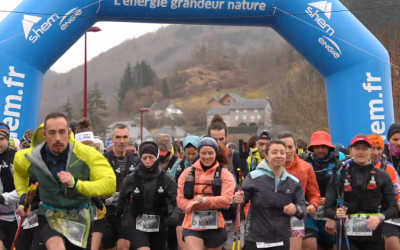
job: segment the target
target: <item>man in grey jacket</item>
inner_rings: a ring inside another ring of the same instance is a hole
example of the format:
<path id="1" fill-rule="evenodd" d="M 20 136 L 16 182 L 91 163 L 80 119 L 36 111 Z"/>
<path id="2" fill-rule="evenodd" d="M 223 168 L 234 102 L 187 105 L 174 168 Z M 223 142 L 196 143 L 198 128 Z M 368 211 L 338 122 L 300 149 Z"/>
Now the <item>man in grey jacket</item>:
<path id="1" fill-rule="evenodd" d="M 12 243 L 18 226 L 16 222 L 15 212 L 17 209 L 17 205 L 19 201 L 18 195 L 15 189 L 13 178 L 13 164 L 14 158 L 16 151 L 10 148 L 9 145 L 10 134 L 8 125 L 4 123 L 0 122 L 0 250 L 7 249 L 11 249 Z"/>

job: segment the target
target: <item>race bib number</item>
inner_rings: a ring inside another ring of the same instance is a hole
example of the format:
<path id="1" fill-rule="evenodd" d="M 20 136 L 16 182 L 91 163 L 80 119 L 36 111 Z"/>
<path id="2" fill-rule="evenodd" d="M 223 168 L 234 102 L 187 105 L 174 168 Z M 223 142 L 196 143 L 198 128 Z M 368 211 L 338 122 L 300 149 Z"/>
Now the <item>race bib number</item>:
<path id="1" fill-rule="evenodd" d="M 217 211 L 215 210 L 205 210 L 201 211 L 193 211 L 192 216 L 192 228 L 195 229 L 217 229 Z"/>
<path id="2" fill-rule="evenodd" d="M 384 222 L 388 224 L 392 224 L 398 226 L 400 226 L 400 218 L 396 218 L 392 219 L 386 220 Z"/>
<path id="3" fill-rule="evenodd" d="M 318 210 L 316 214 L 316 215 L 311 216 L 313 217 L 313 219 L 323 221 L 327 221 L 327 218 L 324 217 L 324 206 L 319 206 Z"/>
<path id="4" fill-rule="evenodd" d="M 112 197 L 111 197 L 107 199 L 106 200 L 106 204 L 104 205 L 117 205 L 119 196 L 119 192 L 115 192 Z"/>
<path id="5" fill-rule="evenodd" d="M 260 242 L 256 242 L 257 248 L 270 248 L 279 246 L 283 246 L 284 245 L 283 242 L 272 243 Z"/>
<path id="6" fill-rule="evenodd" d="M 39 225 L 38 220 L 38 214 L 37 210 L 33 210 L 35 211 L 32 211 L 31 215 L 25 219 L 22 225 L 23 229 L 28 229 L 36 227 Z M 16 214 L 17 221 L 18 225 L 19 225 L 21 218 L 21 217 Z"/>
<path id="7" fill-rule="evenodd" d="M 54 210 L 48 210 L 45 216 L 50 227 L 54 230 L 62 234 L 67 240 L 73 244 L 82 248 L 86 248 L 89 236 L 90 231 L 91 219 L 91 213 L 90 208 L 86 209 L 66 211 Z"/>
<path id="8" fill-rule="evenodd" d="M 160 216 L 158 215 L 148 215 L 142 214 L 144 215 L 137 216 L 136 221 L 136 229 L 145 232 L 159 232 L 160 220 Z"/>
<path id="9" fill-rule="evenodd" d="M 292 216 L 290 220 L 291 225 L 291 229 L 292 231 L 303 230 L 305 229 L 304 222 L 303 220 L 300 220 L 293 216 Z"/>
<path id="10" fill-rule="evenodd" d="M 368 228 L 368 223 L 367 225 L 366 220 L 370 218 L 371 215 L 368 215 L 364 214 L 362 215 L 353 215 L 355 216 L 350 215 L 350 217 L 346 225 L 346 229 L 348 237 L 349 236 L 372 236 L 373 234 L 372 229 Z"/>

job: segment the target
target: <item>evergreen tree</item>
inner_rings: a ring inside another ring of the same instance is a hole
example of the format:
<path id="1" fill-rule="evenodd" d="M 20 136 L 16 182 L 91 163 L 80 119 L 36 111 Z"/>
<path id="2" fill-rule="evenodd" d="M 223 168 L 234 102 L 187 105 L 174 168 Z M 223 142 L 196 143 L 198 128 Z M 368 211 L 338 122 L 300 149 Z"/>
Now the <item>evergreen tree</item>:
<path id="1" fill-rule="evenodd" d="M 133 70 L 133 78 L 136 83 L 137 83 L 137 86 L 140 90 L 140 88 L 154 85 L 155 82 L 157 78 L 157 76 L 155 72 L 152 68 L 150 64 L 149 64 L 144 61 L 143 60 L 140 64 L 138 61 Z"/>
<path id="2" fill-rule="evenodd" d="M 88 96 L 88 115 L 92 125 L 93 130 L 96 135 L 105 135 L 106 133 L 107 127 L 105 121 L 109 114 L 107 111 L 108 110 L 106 101 L 103 99 L 102 94 L 98 87 L 98 83 L 95 83 L 95 88 Z"/>
<path id="3" fill-rule="evenodd" d="M 121 80 L 119 89 L 118 94 L 118 105 L 119 109 L 121 109 L 123 105 L 126 93 L 131 89 L 135 88 L 135 85 L 134 80 L 132 77 L 132 69 L 130 63 L 127 63 L 127 67 L 126 68 L 122 79 Z"/>
<path id="4" fill-rule="evenodd" d="M 71 103 L 69 98 L 68 97 L 67 102 L 63 107 L 63 110 L 67 116 L 69 120 L 73 120 L 74 118 L 73 112 L 73 108 L 72 103 Z"/>
<path id="5" fill-rule="evenodd" d="M 169 88 L 166 78 L 164 78 L 162 88 L 163 95 L 164 97 L 168 97 L 169 95 Z"/>

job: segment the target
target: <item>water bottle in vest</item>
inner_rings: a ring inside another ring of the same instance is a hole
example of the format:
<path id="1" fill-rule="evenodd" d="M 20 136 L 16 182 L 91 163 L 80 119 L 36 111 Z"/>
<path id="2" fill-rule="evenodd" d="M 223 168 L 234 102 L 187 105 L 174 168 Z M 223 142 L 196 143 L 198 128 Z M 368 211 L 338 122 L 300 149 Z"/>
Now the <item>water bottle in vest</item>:
<path id="1" fill-rule="evenodd" d="M 195 171 L 193 167 L 192 169 L 187 176 L 186 179 L 184 186 L 184 197 L 187 199 L 193 199 L 194 197 L 194 192 L 195 180 L 193 172 Z"/>
<path id="2" fill-rule="evenodd" d="M 213 192 L 213 196 L 219 196 L 221 195 L 222 181 L 220 175 L 220 173 L 217 169 L 215 175 L 213 182 L 212 188 Z"/>

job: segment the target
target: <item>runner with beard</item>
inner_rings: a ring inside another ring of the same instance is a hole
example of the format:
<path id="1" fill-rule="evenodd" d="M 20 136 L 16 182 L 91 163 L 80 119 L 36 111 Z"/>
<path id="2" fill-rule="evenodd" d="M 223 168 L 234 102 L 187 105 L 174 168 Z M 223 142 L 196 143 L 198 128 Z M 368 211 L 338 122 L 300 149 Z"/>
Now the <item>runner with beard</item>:
<path id="1" fill-rule="evenodd" d="M 128 235 L 123 231 L 118 230 L 119 227 L 115 216 L 118 197 L 124 180 L 127 175 L 131 174 L 140 163 L 139 157 L 131 151 L 127 151 L 127 148 L 130 142 L 129 129 L 125 124 L 116 124 L 112 130 L 111 139 L 113 145 L 111 150 L 104 154 L 105 156 L 114 170 L 116 177 L 116 181 L 117 189 L 113 196 L 105 200 L 107 211 L 106 217 L 107 221 L 102 240 L 102 245 L 104 250 L 114 250 L 117 240 L 117 250 L 128 250 L 130 244 Z"/>
<path id="2" fill-rule="evenodd" d="M 317 250 L 318 246 L 323 249 L 332 249 L 335 244 L 335 236 L 330 235 L 325 229 L 326 224 L 328 224 L 328 228 L 335 228 L 336 224 L 334 220 L 329 220 L 324 216 L 325 194 L 327 187 L 332 177 L 341 166 L 340 162 L 332 153 L 335 149 L 335 148 L 331 141 L 331 137 L 329 133 L 322 131 L 318 131 L 313 133 L 311 138 L 311 142 L 307 149 L 313 153 L 307 157 L 307 161 L 313 168 L 317 178 L 321 198 L 317 214 L 313 215 L 308 214 L 305 223 L 305 238 L 303 242 L 303 250 Z"/>
<path id="3" fill-rule="evenodd" d="M 13 178 L 14 173 L 13 164 L 14 159 L 16 151 L 10 148 L 9 144 L 10 134 L 10 129 L 8 125 L 0 121 L 0 192 L 0 250 L 7 249 L 11 249 L 15 234 L 18 226 L 16 221 L 15 212 L 17 209 L 17 204 L 19 201 L 18 195 L 15 189 Z"/>
<path id="4" fill-rule="evenodd" d="M 155 141 L 157 145 L 160 152 L 159 161 L 159 169 L 169 174 L 174 165 L 179 159 L 178 157 L 174 155 L 173 150 L 172 140 L 170 136 L 166 134 L 161 134 L 161 133 L 156 136 Z M 168 228 L 168 232 L 167 241 L 169 250 L 178 250 L 178 242 L 176 232 L 176 225 L 172 225 Z M 172 204 L 168 204 L 169 213 L 173 213 L 174 210 Z"/>
<path id="5" fill-rule="evenodd" d="M 36 144 L 41 139 L 33 137 L 32 142 L 33 148 L 19 151 L 14 160 L 14 181 L 20 200 L 19 204 L 25 204 L 28 191 L 29 180 L 32 175 L 40 184 L 39 198 L 41 202 L 38 210 L 39 226 L 34 230 L 39 230 L 38 237 L 35 241 L 45 245 L 48 250 L 83 249 L 89 244 L 90 226 L 94 216 L 95 208 L 90 206 L 90 197 L 108 196 L 115 192 L 115 176 L 107 160 L 95 149 L 87 146 L 75 140 L 69 128 L 68 118 L 64 114 L 58 113 L 52 113 L 45 117 L 45 122 L 39 127 L 35 133 L 38 137 L 45 138 L 45 142 Z M 24 206 L 20 205 L 17 211 L 18 215 L 24 218 L 31 214 L 31 208 L 26 213 Z"/>
<path id="6" fill-rule="evenodd" d="M 128 175 L 123 182 L 121 192 L 119 196 L 116 214 L 117 221 L 121 219 L 121 230 L 125 232 L 130 242 L 131 249 L 136 250 L 164 250 L 167 236 L 167 224 L 169 216 L 168 207 L 170 203 L 174 209 L 176 205 L 177 185 L 170 175 L 159 169 L 159 150 L 157 145 L 153 142 L 143 142 L 139 148 L 139 153 L 141 162 L 132 174 Z"/>
<path id="7" fill-rule="evenodd" d="M 256 139 L 256 148 L 251 151 L 251 155 L 249 156 L 247 161 L 251 171 L 255 170 L 256 168 L 261 162 L 265 157 L 265 150 L 267 143 L 273 139 L 271 131 L 267 130 L 262 130 L 259 134 Z"/>
<path id="8" fill-rule="evenodd" d="M 314 216 L 316 215 L 320 202 L 320 192 L 317 181 L 316 176 L 312 167 L 310 164 L 300 159 L 296 152 L 296 142 L 294 136 L 289 131 L 284 131 L 278 134 L 278 139 L 284 142 L 287 147 L 286 170 L 292 175 L 299 179 L 302 185 L 303 189 L 308 201 L 307 214 Z M 293 217 L 292 220 L 293 221 L 292 228 L 292 237 L 290 241 L 290 250 L 300 250 L 302 246 L 303 239 L 305 235 L 304 223 L 302 223 Z"/>

